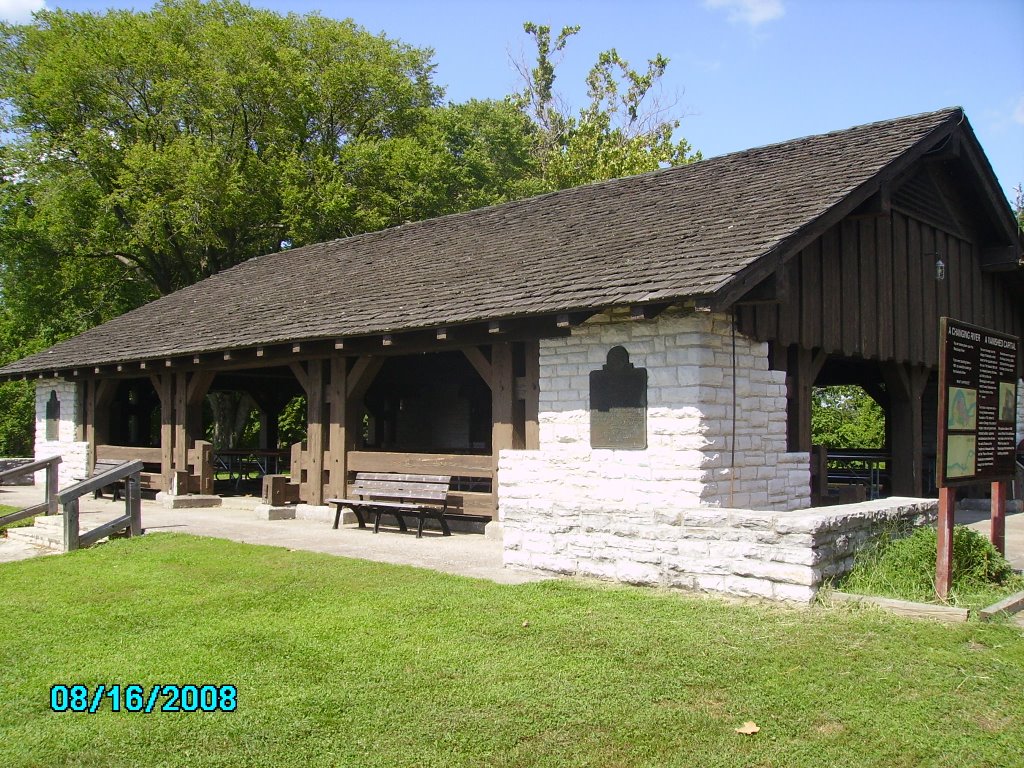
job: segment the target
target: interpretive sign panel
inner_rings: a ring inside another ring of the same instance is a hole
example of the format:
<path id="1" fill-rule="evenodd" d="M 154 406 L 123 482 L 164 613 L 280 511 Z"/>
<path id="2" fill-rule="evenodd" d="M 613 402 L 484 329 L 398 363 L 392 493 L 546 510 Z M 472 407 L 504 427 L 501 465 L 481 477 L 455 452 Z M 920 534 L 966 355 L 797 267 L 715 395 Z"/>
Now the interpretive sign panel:
<path id="1" fill-rule="evenodd" d="M 1020 338 L 943 317 L 941 323 L 938 435 L 938 478 L 940 487 L 970 483 L 1013 479 L 1014 475 L 1018 360 Z"/>
<path id="2" fill-rule="evenodd" d="M 638 369 L 630 362 L 627 350 L 621 346 L 615 346 L 608 352 L 606 364 L 601 369 L 590 372 L 590 408 L 591 448 L 643 449 L 647 448 L 646 429 L 647 403 L 647 371 L 643 368 Z"/>

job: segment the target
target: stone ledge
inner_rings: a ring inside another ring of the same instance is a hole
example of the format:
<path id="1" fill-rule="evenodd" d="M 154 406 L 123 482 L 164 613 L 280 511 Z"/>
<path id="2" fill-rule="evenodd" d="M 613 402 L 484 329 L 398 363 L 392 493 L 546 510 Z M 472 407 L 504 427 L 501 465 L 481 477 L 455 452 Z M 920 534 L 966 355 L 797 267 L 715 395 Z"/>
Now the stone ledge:
<path id="1" fill-rule="evenodd" d="M 254 509 L 254 515 L 257 519 L 273 521 L 274 520 L 286 520 L 295 519 L 296 513 L 294 505 L 282 506 L 275 506 L 264 504 L 259 504 Z"/>
<path id="2" fill-rule="evenodd" d="M 222 501 L 221 497 L 214 495 L 174 495 L 161 491 L 156 494 L 156 500 L 163 508 L 168 509 L 213 508 L 222 506 Z"/>

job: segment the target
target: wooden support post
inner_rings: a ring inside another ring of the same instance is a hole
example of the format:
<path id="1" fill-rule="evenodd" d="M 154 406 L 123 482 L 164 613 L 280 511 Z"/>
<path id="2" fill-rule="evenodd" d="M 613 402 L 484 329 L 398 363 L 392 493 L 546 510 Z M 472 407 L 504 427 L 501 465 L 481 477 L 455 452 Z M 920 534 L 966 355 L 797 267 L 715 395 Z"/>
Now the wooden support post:
<path id="1" fill-rule="evenodd" d="M 539 427 L 539 340 L 533 339 L 524 342 L 526 395 L 525 400 L 525 450 L 536 450 L 540 449 Z"/>
<path id="2" fill-rule="evenodd" d="M 192 465 L 194 469 L 194 481 L 190 480 L 190 490 L 194 487 L 195 492 L 205 495 L 213 495 L 214 489 L 213 444 L 207 441 L 197 440 L 192 455 Z"/>
<path id="3" fill-rule="evenodd" d="M 204 371 L 197 371 L 191 375 L 188 385 L 186 429 L 190 448 L 192 447 L 192 442 L 204 436 L 202 420 L 203 411 L 202 404 L 216 375 L 214 372 Z"/>
<path id="4" fill-rule="evenodd" d="M 173 453 L 174 425 L 173 379 L 172 374 L 167 373 L 153 377 L 160 401 L 161 411 L 160 443 L 161 451 L 161 473 L 163 477 L 163 490 L 170 492 L 173 477 L 174 463 Z"/>
<path id="5" fill-rule="evenodd" d="M 90 382 L 87 403 L 87 439 L 89 443 L 88 469 L 91 474 L 95 466 L 97 446 L 107 444 L 109 440 L 109 428 L 110 418 L 109 409 L 114 397 L 118 384 L 116 380 L 94 380 Z"/>
<path id="6" fill-rule="evenodd" d="M 45 499 L 47 508 L 45 513 L 47 516 L 56 514 L 58 502 L 57 498 L 59 479 L 58 468 L 59 462 L 52 462 L 46 466 L 45 474 L 46 490 L 46 497 Z"/>
<path id="7" fill-rule="evenodd" d="M 71 551 L 79 549 L 79 502 L 77 498 L 62 505 L 64 532 L 64 539 L 65 551 Z"/>
<path id="8" fill-rule="evenodd" d="M 143 531 L 141 520 L 141 473 L 134 473 L 125 479 L 126 485 L 126 512 L 129 517 L 129 527 L 128 532 L 130 537 L 142 535 Z"/>
<path id="9" fill-rule="evenodd" d="M 789 347 L 786 361 L 787 407 L 787 436 L 788 450 L 792 452 L 810 452 L 812 444 L 811 429 L 811 406 L 813 386 L 822 368 L 827 360 L 827 354 L 820 350 L 809 350 L 794 344 Z"/>
<path id="10" fill-rule="evenodd" d="M 328 398 L 330 402 L 330 415 L 328 435 L 329 455 L 327 466 L 329 476 L 328 491 L 330 497 L 345 497 L 347 489 L 347 455 L 348 451 L 347 420 L 348 409 L 347 360 L 339 356 L 333 356 L 330 361 L 330 381 L 328 389 Z"/>
<path id="11" fill-rule="evenodd" d="M 184 372 L 175 373 L 174 400 L 174 416 L 173 463 L 175 472 L 188 472 L 188 457 L 189 439 L 187 427 L 188 423 L 188 374 Z M 177 493 L 187 493 L 187 488 L 177 487 Z"/>
<path id="12" fill-rule="evenodd" d="M 893 363 L 883 365 L 882 369 L 889 395 L 890 408 L 887 416 L 891 437 L 892 468 L 891 472 L 892 494 L 899 496 L 921 497 L 923 491 L 923 467 L 922 398 L 930 373 L 929 368 Z"/>
<path id="13" fill-rule="evenodd" d="M 993 481 L 991 485 L 991 525 L 990 538 L 992 545 L 1005 557 L 1005 514 L 1008 486 L 1008 481 Z"/>
<path id="14" fill-rule="evenodd" d="M 943 600 L 947 599 L 951 580 L 953 549 L 953 534 L 955 499 L 955 489 L 951 487 L 939 488 L 939 499 L 935 587 L 937 595 Z"/>
<path id="15" fill-rule="evenodd" d="M 310 360 L 308 366 L 307 414 L 308 418 L 306 464 L 308 487 L 304 498 L 310 505 L 321 505 L 323 500 L 324 452 L 326 430 L 326 405 L 324 401 L 323 360 Z"/>
<path id="16" fill-rule="evenodd" d="M 95 424 L 96 416 L 96 392 L 98 383 L 95 379 L 83 383 L 86 388 L 85 397 L 85 430 L 84 439 L 87 444 L 87 465 L 86 469 L 87 475 L 91 475 L 95 465 L 96 455 L 96 428 Z"/>
<path id="17" fill-rule="evenodd" d="M 504 449 L 511 449 L 514 445 L 513 415 L 514 411 L 514 372 L 511 342 L 497 342 L 492 345 L 491 359 L 492 377 L 492 451 L 494 472 L 492 482 L 492 492 L 494 508 L 494 519 L 497 519 L 499 478 L 498 471 L 500 451 Z"/>

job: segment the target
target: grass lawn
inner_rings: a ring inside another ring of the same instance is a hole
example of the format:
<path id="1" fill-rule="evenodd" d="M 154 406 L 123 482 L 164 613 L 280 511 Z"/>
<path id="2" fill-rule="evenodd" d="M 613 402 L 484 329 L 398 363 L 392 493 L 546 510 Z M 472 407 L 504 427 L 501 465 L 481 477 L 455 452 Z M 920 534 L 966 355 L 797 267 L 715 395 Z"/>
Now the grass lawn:
<path id="1" fill-rule="evenodd" d="M 508 587 L 414 569 L 173 534 L 153 534 L 66 555 L 0 565 L 0 766 L 565 766 L 1024 766 L 1024 636 L 1012 626 L 976 623 L 951 626 L 907 620 L 872 610 L 800 610 L 562 581 Z M 239 709 L 232 713 L 112 713 L 107 703 L 97 715 L 49 712 L 49 686 L 59 684 L 237 684 Z M 748 719 L 762 728 L 754 737 L 733 732 Z"/>
<path id="2" fill-rule="evenodd" d="M 34 523 L 35 517 L 31 517 L 8 524 L 0 526 L 0 537 L 5 536 L 7 528 L 12 528 L 32 526 Z M 0 517 L 19 511 L 18 508 L 4 505 L 0 505 Z"/>

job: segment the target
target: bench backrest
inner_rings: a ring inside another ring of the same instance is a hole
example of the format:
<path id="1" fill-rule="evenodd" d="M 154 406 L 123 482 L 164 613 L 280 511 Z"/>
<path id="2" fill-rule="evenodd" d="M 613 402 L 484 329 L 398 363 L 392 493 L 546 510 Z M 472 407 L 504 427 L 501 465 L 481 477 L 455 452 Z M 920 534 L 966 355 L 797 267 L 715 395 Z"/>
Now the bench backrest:
<path id="1" fill-rule="evenodd" d="M 363 499 L 397 500 L 397 501 L 446 503 L 451 477 L 445 476 L 388 473 L 367 473 L 361 472 L 356 474 L 356 479 L 351 491 Z"/>

